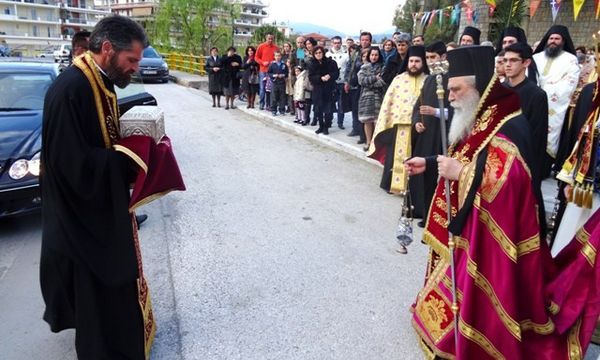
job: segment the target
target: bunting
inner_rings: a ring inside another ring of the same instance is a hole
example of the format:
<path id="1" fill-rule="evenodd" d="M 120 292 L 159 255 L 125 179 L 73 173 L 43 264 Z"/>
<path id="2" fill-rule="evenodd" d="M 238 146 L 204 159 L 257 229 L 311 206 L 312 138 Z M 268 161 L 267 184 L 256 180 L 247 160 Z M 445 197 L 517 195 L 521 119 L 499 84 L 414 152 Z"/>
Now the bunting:
<path id="1" fill-rule="evenodd" d="M 541 2 L 541 0 L 530 0 L 530 18 L 533 18 Z M 596 1 L 600 1 L 600 0 L 596 0 Z"/>
<path id="2" fill-rule="evenodd" d="M 573 0 L 574 12 L 574 21 L 577 21 L 578 16 L 585 1 L 586 0 Z"/>
<path id="3" fill-rule="evenodd" d="M 521 0 L 514 0 L 512 4 L 511 13 L 511 18 L 514 18 L 518 10 L 521 5 Z M 585 0 L 581 0 L 583 1 Z"/>
<path id="4" fill-rule="evenodd" d="M 473 20 L 473 11 L 471 7 L 468 7 L 466 11 L 467 20 L 467 24 L 470 25 L 472 24 Z"/>
<path id="5" fill-rule="evenodd" d="M 452 11 L 451 18 L 451 24 L 453 24 L 454 25 L 459 23 L 460 13 L 460 4 L 456 4 L 453 9 Z M 600 0 L 596 0 L 598 4 L 599 1 L 600 3 Z"/>
<path id="6" fill-rule="evenodd" d="M 556 20 L 556 18 L 560 9 L 560 2 L 557 0 L 550 0 L 550 2 L 552 13 L 552 17 L 554 23 Z"/>

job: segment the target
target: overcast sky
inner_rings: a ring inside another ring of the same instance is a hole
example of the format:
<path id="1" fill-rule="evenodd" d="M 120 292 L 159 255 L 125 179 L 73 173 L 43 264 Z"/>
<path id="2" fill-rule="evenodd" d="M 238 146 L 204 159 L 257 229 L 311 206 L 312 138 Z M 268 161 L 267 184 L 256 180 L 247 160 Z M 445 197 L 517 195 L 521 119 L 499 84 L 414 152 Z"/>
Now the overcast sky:
<path id="1" fill-rule="evenodd" d="M 283 0 L 262 0 L 270 6 L 265 10 L 270 14 L 268 21 L 302 22 L 310 23 L 335 29 L 342 32 L 346 35 L 357 35 L 361 29 L 377 34 L 393 27 L 392 22 L 396 6 L 404 1 L 400 0 L 368 0 L 368 2 L 347 0 L 301 0 L 297 1 Z"/>

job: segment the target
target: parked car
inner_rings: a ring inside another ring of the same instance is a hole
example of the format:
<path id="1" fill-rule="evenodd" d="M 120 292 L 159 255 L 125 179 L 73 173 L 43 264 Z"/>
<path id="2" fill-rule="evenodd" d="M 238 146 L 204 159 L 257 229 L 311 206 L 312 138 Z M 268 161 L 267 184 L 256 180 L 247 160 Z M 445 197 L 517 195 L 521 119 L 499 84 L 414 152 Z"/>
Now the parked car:
<path id="1" fill-rule="evenodd" d="M 140 63 L 140 68 L 139 75 L 144 82 L 149 81 L 155 81 L 168 82 L 169 78 L 169 69 L 167 64 L 160 54 L 152 47 L 150 46 L 145 48 L 143 52 L 143 57 Z"/>
<path id="2" fill-rule="evenodd" d="M 59 74 L 59 64 L 43 62 L 39 60 L 27 60 L 11 59 L 7 62 L 0 62 L 0 122 L 0 218 L 31 213 L 39 210 L 41 205 L 39 178 L 42 122 L 44 99 L 47 90 Z M 118 104 L 122 114 L 135 105 L 157 105 L 156 99 L 145 91 L 142 84 L 132 84 L 124 89 L 117 90 Z"/>
<path id="3" fill-rule="evenodd" d="M 68 62 L 71 54 L 72 48 L 71 44 L 61 44 L 53 53 L 55 62 Z"/>

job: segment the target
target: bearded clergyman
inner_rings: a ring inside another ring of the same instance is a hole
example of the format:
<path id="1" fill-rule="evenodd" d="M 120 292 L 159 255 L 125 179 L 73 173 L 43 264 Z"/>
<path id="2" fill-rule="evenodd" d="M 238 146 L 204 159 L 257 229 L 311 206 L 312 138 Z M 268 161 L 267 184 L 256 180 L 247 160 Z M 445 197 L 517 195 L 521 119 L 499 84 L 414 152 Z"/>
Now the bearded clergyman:
<path id="1" fill-rule="evenodd" d="M 384 166 L 380 187 L 390 193 L 397 194 L 407 191 L 408 187 L 408 179 L 402 162 L 411 155 L 411 131 L 413 107 L 419 96 L 425 79 L 429 71 L 426 61 L 425 50 L 424 46 L 411 46 L 408 51 L 399 75 L 394 78 L 387 91 L 381 106 L 374 133 L 372 142 L 367 154 L 368 156 L 381 162 Z"/>
<path id="2" fill-rule="evenodd" d="M 568 30 L 564 25 L 554 25 L 547 32 L 534 52 L 533 58 L 538 72 L 537 77 L 540 88 L 546 92 L 548 99 L 548 124 L 547 155 L 543 167 L 542 178 L 546 178 L 549 174 L 557 156 L 560 138 L 566 113 L 579 81 L 580 69 L 575 53 L 575 49 Z"/>
<path id="3" fill-rule="evenodd" d="M 527 122 L 521 114 L 518 94 L 502 85 L 494 74 L 494 50 L 490 47 L 473 46 L 456 49 L 448 53 L 448 99 L 455 112 L 449 133 L 449 155 L 428 158 L 416 157 L 405 162 L 409 175 L 422 173 L 427 167 L 437 166 L 440 178 L 424 230 L 424 240 L 430 247 L 425 282 L 412 307 L 414 327 L 428 358 L 463 359 L 582 359 L 584 355 L 599 313 L 600 290 L 597 284 L 600 265 L 590 251 L 600 246 L 600 237 L 590 236 L 598 217 L 578 235 L 578 241 L 573 241 L 552 261 L 547 243 L 541 239 L 537 206 L 540 200 L 535 194 L 530 168 L 530 135 Z M 450 209 L 446 202 L 446 179 L 450 188 Z"/>

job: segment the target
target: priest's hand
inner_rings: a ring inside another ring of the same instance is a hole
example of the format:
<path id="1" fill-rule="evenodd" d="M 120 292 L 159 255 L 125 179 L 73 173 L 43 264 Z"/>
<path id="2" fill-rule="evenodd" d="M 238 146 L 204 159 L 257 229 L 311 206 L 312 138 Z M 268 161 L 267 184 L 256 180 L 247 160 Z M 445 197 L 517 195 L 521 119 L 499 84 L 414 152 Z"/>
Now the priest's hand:
<path id="1" fill-rule="evenodd" d="M 419 111 L 421 115 L 425 115 L 434 116 L 436 115 L 436 108 L 430 107 L 432 106 L 423 105 L 419 107 Z"/>
<path id="2" fill-rule="evenodd" d="M 426 129 L 426 128 L 422 122 L 419 122 L 415 123 L 415 129 L 417 133 L 423 133 Z"/>
<path id="3" fill-rule="evenodd" d="M 404 166 L 410 176 L 417 175 L 423 173 L 426 169 L 426 162 L 425 158 L 421 157 L 414 157 L 409 159 L 404 162 Z"/>
<path id="4" fill-rule="evenodd" d="M 461 171 L 463 167 L 462 163 L 456 159 L 443 156 L 439 155 L 437 158 L 439 175 L 449 180 L 458 180 Z"/>

